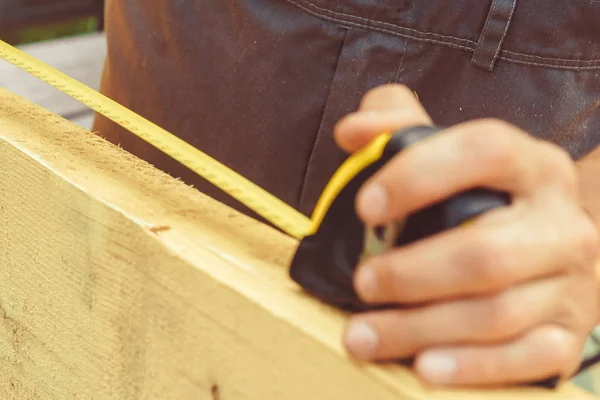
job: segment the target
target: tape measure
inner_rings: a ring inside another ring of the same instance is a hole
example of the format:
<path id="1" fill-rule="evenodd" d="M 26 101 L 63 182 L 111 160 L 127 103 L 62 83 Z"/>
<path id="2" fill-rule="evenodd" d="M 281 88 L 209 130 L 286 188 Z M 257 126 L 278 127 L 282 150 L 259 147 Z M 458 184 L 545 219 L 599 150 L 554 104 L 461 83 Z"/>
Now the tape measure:
<path id="1" fill-rule="evenodd" d="M 198 174 L 254 211 L 288 234 L 301 241 L 290 266 L 290 276 L 305 290 L 329 304 L 352 311 L 386 308 L 391 305 L 372 306 L 359 299 L 353 284 L 354 271 L 358 263 L 365 257 L 416 241 L 432 235 L 464 224 L 483 213 L 510 204 L 510 199 L 506 193 L 476 188 L 456 195 L 417 212 L 399 223 L 392 224 L 379 231 L 371 227 L 365 227 L 354 211 L 354 200 L 358 191 L 367 179 L 398 153 L 409 146 L 439 132 L 439 127 L 415 127 L 392 133 L 383 133 L 362 149 L 348 157 L 332 177 L 317 203 L 311 219 L 198 149 L 123 106 L 61 72 L 0 40 L 0 58 L 5 60 L 65 93 L 131 132 Z M 557 387 L 559 376 L 529 384 L 551 388 Z"/>
<path id="2" fill-rule="evenodd" d="M 300 239 L 315 230 L 315 224 L 307 217 L 289 205 L 188 143 L 118 103 L 63 73 L 5 42 L 0 40 L 0 58 L 27 72 L 77 100 L 141 138 L 199 175 L 242 203 L 291 236 Z"/>

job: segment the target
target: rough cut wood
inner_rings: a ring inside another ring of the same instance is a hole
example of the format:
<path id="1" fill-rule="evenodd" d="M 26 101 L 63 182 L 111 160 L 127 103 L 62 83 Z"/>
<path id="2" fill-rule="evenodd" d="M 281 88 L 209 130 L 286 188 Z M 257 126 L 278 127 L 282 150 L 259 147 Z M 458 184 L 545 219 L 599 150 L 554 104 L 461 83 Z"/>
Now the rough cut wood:
<path id="1" fill-rule="evenodd" d="M 538 389 L 498 389 L 491 391 L 429 391 L 407 369 L 390 365 L 359 365 L 348 359 L 340 341 L 345 315 L 306 296 L 288 279 L 286 268 L 297 242 L 223 206 L 86 131 L 6 91 L 0 89 L 0 399 L 79 399 L 345 400 L 585 399 L 589 396 L 567 384 L 554 393 Z"/>

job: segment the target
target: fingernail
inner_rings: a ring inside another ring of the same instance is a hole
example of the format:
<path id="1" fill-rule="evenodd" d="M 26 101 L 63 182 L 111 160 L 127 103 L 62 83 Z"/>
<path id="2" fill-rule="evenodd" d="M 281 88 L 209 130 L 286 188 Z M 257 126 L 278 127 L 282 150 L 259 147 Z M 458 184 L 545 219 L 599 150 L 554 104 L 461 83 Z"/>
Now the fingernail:
<path id="1" fill-rule="evenodd" d="M 442 384 L 451 382 L 453 379 L 457 369 L 457 364 L 455 359 L 451 356 L 447 354 L 433 352 L 431 353 L 426 353 L 419 358 L 416 367 L 418 372 L 423 378 L 432 383 Z"/>
<path id="2" fill-rule="evenodd" d="M 374 356 L 378 345 L 378 337 L 376 333 L 368 323 L 359 321 L 350 323 L 345 336 L 345 342 L 348 349 L 353 356 L 359 359 L 368 360 Z"/>
<path id="3" fill-rule="evenodd" d="M 357 273 L 356 280 L 357 291 L 360 297 L 365 301 L 374 301 L 378 290 L 377 279 L 375 272 L 368 266 L 365 265 L 358 269 Z"/>
<path id="4" fill-rule="evenodd" d="M 374 183 L 366 187 L 362 192 L 358 200 L 362 216 L 369 221 L 378 222 L 386 216 L 388 207 L 388 197 L 386 192 L 382 185 Z"/>

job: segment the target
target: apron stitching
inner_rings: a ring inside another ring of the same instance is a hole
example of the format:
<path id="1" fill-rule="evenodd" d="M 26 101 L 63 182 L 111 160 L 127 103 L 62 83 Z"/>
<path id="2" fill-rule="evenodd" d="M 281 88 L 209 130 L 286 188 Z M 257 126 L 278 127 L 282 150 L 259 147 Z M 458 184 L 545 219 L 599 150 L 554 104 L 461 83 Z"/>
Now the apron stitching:
<path id="1" fill-rule="evenodd" d="M 588 60 L 569 59 L 557 58 L 552 58 L 544 57 L 522 53 L 510 51 L 503 48 L 502 52 L 509 54 L 525 57 L 537 58 L 538 59 L 550 61 L 563 61 L 567 62 L 590 63 L 596 63 L 600 62 L 600 59 Z"/>
<path id="2" fill-rule="evenodd" d="M 375 23 L 412 32 L 419 34 L 424 34 L 446 39 L 451 39 L 475 45 L 477 43 L 469 39 L 461 38 L 449 35 L 443 35 L 432 32 L 422 31 L 412 28 L 404 27 L 394 24 L 382 21 L 374 20 L 361 17 L 324 8 L 318 6 L 305 0 L 284 0 L 318 16 L 327 17 L 321 12 L 354 19 L 368 23 Z M 317 9 L 317 11 L 309 9 L 311 8 Z M 369 26 L 365 24 L 364 26 Z"/>
<path id="3" fill-rule="evenodd" d="M 534 66 L 546 67 L 562 69 L 569 70 L 600 70 L 600 65 L 588 66 L 565 65 L 557 64 L 549 64 L 532 62 L 511 58 L 500 56 L 499 59 L 509 62 L 519 64 Z"/>
<path id="4" fill-rule="evenodd" d="M 508 29 L 514 13 L 516 2 L 516 0 L 512 0 L 511 12 L 510 13 L 508 17 L 502 37 L 499 42 L 493 59 L 495 62 L 498 57 L 502 46 L 502 44 L 508 32 Z"/>
<path id="5" fill-rule="evenodd" d="M 369 30 L 382 32 L 413 39 L 421 41 L 445 45 L 469 51 L 474 51 L 473 47 L 466 46 L 434 39 L 422 38 L 404 33 L 395 31 L 388 29 L 374 26 L 370 26 L 359 23 L 336 18 L 319 14 L 296 3 L 292 0 L 284 0 L 297 6 L 307 12 L 319 18 L 332 22 L 338 23 L 342 26 L 351 27 L 355 27 Z"/>
<path id="6" fill-rule="evenodd" d="M 488 12 L 484 25 L 483 32 L 478 42 L 478 44 L 484 42 L 486 38 L 488 25 L 492 16 L 493 12 Z M 475 50 L 474 62 L 475 61 L 479 60 L 482 54 L 479 47 L 478 46 Z M 491 7 L 491 10 L 493 10 L 497 3 L 497 0 L 493 0 Z"/>
<path id="7" fill-rule="evenodd" d="M 572 65 L 578 63 L 600 63 L 600 60 L 572 60 L 560 58 L 548 58 L 532 55 L 513 52 L 502 49 L 498 58 L 504 61 L 526 65 L 555 68 L 569 70 L 591 70 L 600 69 L 600 64 L 591 66 L 586 66 Z M 423 42 L 438 44 L 472 52 L 474 51 L 474 46 L 466 46 L 446 41 L 417 36 L 402 32 L 362 23 L 354 22 L 321 14 L 294 0 L 284 0 L 319 18 L 332 22 L 334 22 L 346 27 L 355 27 L 373 31 L 378 31 L 412 39 Z M 476 44 L 475 42 L 465 39 L 449 37 L 428 32 L 423 32 L 379 21 L 368 20 L 364 18 L 348 15 L 365 21 L 388 25 L 403 31 L 410 31 L 422 34 L 426 34 L 448 39 L 450 38 L 465 42 Z M 548 63 L 544 63 L 525 61 L 529 57 L 533 57 L 547 60 Z M 344 14 L 318 7 L 308 2 L 310 6 L 330 13 L 344 15 Z M 511 54 L 520 57 L 509 57 L 501 54 Z M 571 65 L 558 63 L 561 61 L 571 63 Z M 297 0 L 305 3 L 307 2 L 303 0 Z"/>
<path id="8" fill-rule="evenodd" d="M 473 63 L 480 67 L 484 68 L 491 71 L 496 63 L 499 54 L 510 25 L 516 4 L 516 0 L 511 0 L 510 5 L 510 12 L 505 16 L 507 3 L 503 0 L 493 0 L 487 15 L 473 58 Z M 495 35 L 499 34 L 497 25 L 500 21 L 504 25 L 501 36 L 497 39 Z M 490 52 L 492 44 L 495 48 L 493 53 Z"/>

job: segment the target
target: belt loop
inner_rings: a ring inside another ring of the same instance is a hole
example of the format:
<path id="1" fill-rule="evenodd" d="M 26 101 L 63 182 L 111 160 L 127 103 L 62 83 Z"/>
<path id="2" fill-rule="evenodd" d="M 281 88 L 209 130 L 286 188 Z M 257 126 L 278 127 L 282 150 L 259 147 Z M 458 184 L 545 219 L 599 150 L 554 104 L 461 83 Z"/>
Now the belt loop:
<path id="1" fill-rule="evenodd" d="M 513 15 L 517 0 L 493 0 L 478 41 L 472 61 L 476 65 L 487 70 L 492 71 L 501 49 L 502 43 L 506 35 Z"/>

